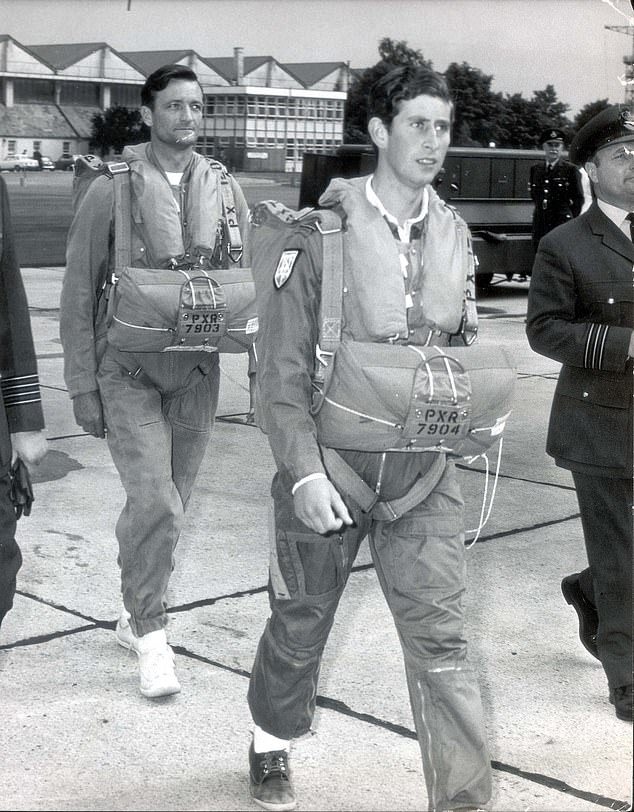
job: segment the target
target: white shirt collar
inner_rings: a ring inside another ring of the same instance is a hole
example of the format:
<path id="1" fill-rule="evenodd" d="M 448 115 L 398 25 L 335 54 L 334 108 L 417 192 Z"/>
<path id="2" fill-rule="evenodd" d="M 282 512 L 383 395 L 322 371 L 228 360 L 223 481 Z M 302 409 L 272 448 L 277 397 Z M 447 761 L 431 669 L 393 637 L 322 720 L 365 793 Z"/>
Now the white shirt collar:
<path id="1" fill-rule="evenodd" d="M 415 217 L 407 219 L 401 227 L 398 222 L 397 218 L 388 211 L 372 187 L 372 180 L 375 175 L 370 175 L 367 180 L 365 189 L 367 198 L 371 205 L 378 209 L 381 214 L 390 222 L 397 226 L 400 238 L 405 242 L 409 241 L 410 230 L 412 225 L 423 220 L 428 211 L 429 199 L 428 189 L 424 187 L 420 211 Z"/>
<path id="2" fill-rule="evenodd" d="M 603 212 L 629 239 L 630 237 L 630 226 L 629 222 L 626 218 L 629 213 L 629 211 L 620 208 L 597 198 L 597 205 Z"/>

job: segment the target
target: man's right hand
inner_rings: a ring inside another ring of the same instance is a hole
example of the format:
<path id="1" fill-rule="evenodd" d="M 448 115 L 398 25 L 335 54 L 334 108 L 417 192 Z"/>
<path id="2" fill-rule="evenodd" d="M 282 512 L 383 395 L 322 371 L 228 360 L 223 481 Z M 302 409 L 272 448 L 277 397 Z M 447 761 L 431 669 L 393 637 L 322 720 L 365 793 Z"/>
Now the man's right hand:
<path id="1" fill-rule="evenodd" d="M 105 428 L 101 398 L 98 391 L 93 391 L 75 396 L 72 400 L 74 414 L 76 423 L 89 434 L 96 437 L 101 438 L 105 438 Z"/>
<path id="2" fill-rule="evenodd" d="M 320 534 L 325 534 L 342 529 L 343 525 L 353 525 L 353 520 L 341 496 L 329 480 L 322 478 L 306 482 L 297 489 L 294 495 L 294 505 L 296 516 L 311 529 Z"/>

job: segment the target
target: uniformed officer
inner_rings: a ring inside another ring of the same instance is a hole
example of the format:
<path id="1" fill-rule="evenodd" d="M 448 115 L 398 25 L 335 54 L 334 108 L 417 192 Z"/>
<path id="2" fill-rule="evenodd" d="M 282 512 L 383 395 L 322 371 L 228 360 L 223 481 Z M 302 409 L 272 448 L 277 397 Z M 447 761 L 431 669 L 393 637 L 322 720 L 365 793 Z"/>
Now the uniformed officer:
<path id="1" fill-rule="evenodd" d="M 12 607 L 16 589 L 16 576 L 22 562 L 21 552 L 16 537 L 17 518 L 21 515 L 12 498 L 12 467 L 17 457 L 28 467 L 40 462 L 47 451 L 47 442 L 44 436 L 44 423 L 35 351 L 27 301 L 17 255 L 7 190 L 4 181 L 0 178 L 0 444 L 0 623 Z"/>
<path id="2" fill-rule="evenodd" d="M 560 129 L 552 128 L 542 132 L 540 140 L 544 152 L 545 160 L 532 166 L 530 172 L 529 190 L 535 206 L 533 217 L 533 245 L 536 252 L 540 239 L 549 231 L 575 217 L 580 213 L 584 202 L 584 195 L 579 171 L 573 164 L 563 159 L 564 145 L 564 134 Z"/>
<path id="3" fill-rule="evenodd" d="M 562 364 L 552 406 L 546 449 L 557 465 L 571 471 L 579 504 L 589 568 L 563 578 L 561 592 L 579 616 L 579 635 L 585 648 L 600 660 L 608 681 L 609 697 L 619 719 L 632 722 L 632 468 L 634 308 L 632 221 L 634 209 L 634 116 L 622 105 L 613 105 L 594 117 L 578 132 L 571 146 L 571 159 L 587 171 L 595 198 L 588 211 L 542 238 L 535 260 L 528 300 L 527 333 L 532 349 Z"/>

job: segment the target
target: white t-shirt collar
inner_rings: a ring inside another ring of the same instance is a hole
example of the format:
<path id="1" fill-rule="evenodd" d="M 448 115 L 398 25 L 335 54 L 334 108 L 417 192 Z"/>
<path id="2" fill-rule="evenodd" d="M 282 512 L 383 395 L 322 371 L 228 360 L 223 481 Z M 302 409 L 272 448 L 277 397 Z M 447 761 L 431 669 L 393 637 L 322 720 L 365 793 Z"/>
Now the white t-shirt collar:
<path id="1" fill-rule="evenodd" d="M 367 180 L 365 189 L 367 198 L 371 205 L 378 209 L 382 216 L 397 227 L 399 233 L 399 237 L 405 242 L 409 241 L 410 230 L 412 225 L 423 220 L 428 211 L 429 199 L 428 189 L 424 187 L 420 211 L 415 217 L 407 219 L 401 227 L 398 222 L 397 218 L 388 211 L 372 187 L 373 174 Z"/>

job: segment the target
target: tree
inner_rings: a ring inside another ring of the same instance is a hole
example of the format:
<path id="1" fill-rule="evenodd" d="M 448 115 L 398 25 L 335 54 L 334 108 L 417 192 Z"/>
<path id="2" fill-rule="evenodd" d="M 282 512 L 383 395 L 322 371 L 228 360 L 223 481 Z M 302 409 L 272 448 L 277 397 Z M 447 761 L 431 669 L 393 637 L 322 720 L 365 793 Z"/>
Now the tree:
<path id="1" fill-rule="evenodd" d="M 565 116 L 569 106 L 558 100 L 556 91 L 552 85 L 547 85 L 544 90 L 533 92 L 533 96 L 529 99 L 524 98 L 521 93 L 507 94 L 502 102 L 499 121 L 503 134 L 497 146 L 512 148 L 535 149 L 541 147 L 540 138 L 542 132 L 546 129 L 554 127 L 563 130 L 567 140 L 571 138 L 572 122 Z"/>
<path id="2" fill-rule="evenodd" d="M 534 91 L 532 101 L 535 111 L 535 143 L 539 146 L 540 135 L 544 130 L 553 127 L 563 130 L 568 141 L 570 140 L 572 124 L 566 115 L 569 106 L 559 101 L 554 86 L 550 84 L 543 91 Z"/>
<path id="3" fill-rule="evenodd" d="M 607 98 L 587 103 L 574 118 L 574 131 L 576 132 L 582 128 L 586 123 L 596 115 L 601 112 L 609 106 L 609 102 Z"/>
<path id="4" fill-rule="evenodd" d="M 540 134 L 545 129 L 555 127 L 563 130 L 568 140 L 581 125 L 578 116 L 573 124 L 567 116 L 569 106 L 558 99 L 554 86 L 549 84 L 542 90 L 534 90 L 531 99 L 524 98 L 521 93 L 503 95 L 492 91 L 493 77 L 466 63 L 451 63 L 444 74 L 455 102 L 452 143 L 457 146 L 487 146 L 490 142 L 499 147 L 534 149 L 540 148 Z M 432 61 L 425 59 L 421 51 L 409 48 L 406 41 L 396 41 L 386 37 L 379 41 L 379 62 L 359 74 L 353 81 L 348 93 L 344 134 L 344 141 L 351 143 L 369 143 L 367 132 L 367 98 L 370 87 L 389 70 L 400 65 L 419 65 L 433 69 Z M 581 112 L 588 118 L 608 105 L 606 99 L 589 104 Z"/>
<path id="5" fill-rule="evenodd" d="M 450 64 L 444 74 L 455 103 L 452 143 L 457 146 L 487 146 L 492 142 L 498 145 L 503 135 L 503 130 L 500 124 L 502 101 L 501 94 L 491 92 L 492 77 L 464 62 Z"/>
<path id="6" fill-rule="evenodd" d="M 536 148 L 535 119 L 536 113 L 534 102 L 523 97 L 521 93 L 510 94 L 506 94 L 501 106 L 499 123 L 503 133 L 498 143 L 500 147 L 524 149 Z"/>
<path id="7" fill-rule="evenodd" d="M 401 65 L 417 65 L 432 68 L 432 62 L 425 59 L 421 51 L 408 47 L 406 41 L 393 41 L 390 37 L 385 37 L 379 43 L 378 52 L 379 50 L 380 61 L 390 64 L 393 67 Z"/>
<path id="8" fill-rule="evenodd" d="M 101 113 L 95 114 L 92 118 L 92 136 L 90 142 L 90 149 L 99 153 L 102 158 L 111 150 L 119 154 L 127 144 L 137 144 L 149 139 L 149 129 L 142 121 L 139 110 L 118 106 L 114 106 Z"/>
<path id="9" fill-rule="evenodd" d="M 402 65 L 420 65 L 429 68 L 433 67 L 431 61 L 425 59 L 420 51 L 408 47 L 406 41 L 394 41 L 388 36 L 379 41 L 378 47 L 380 59 L 375 65 L 365 70 L 353 80 L 348 92 L 344 133 L 344 139 L 346 143 L 370 143 L 366 128 L 367 122 L 367 96 L 372 85 L 386 73 L 395 67 Z"/>

